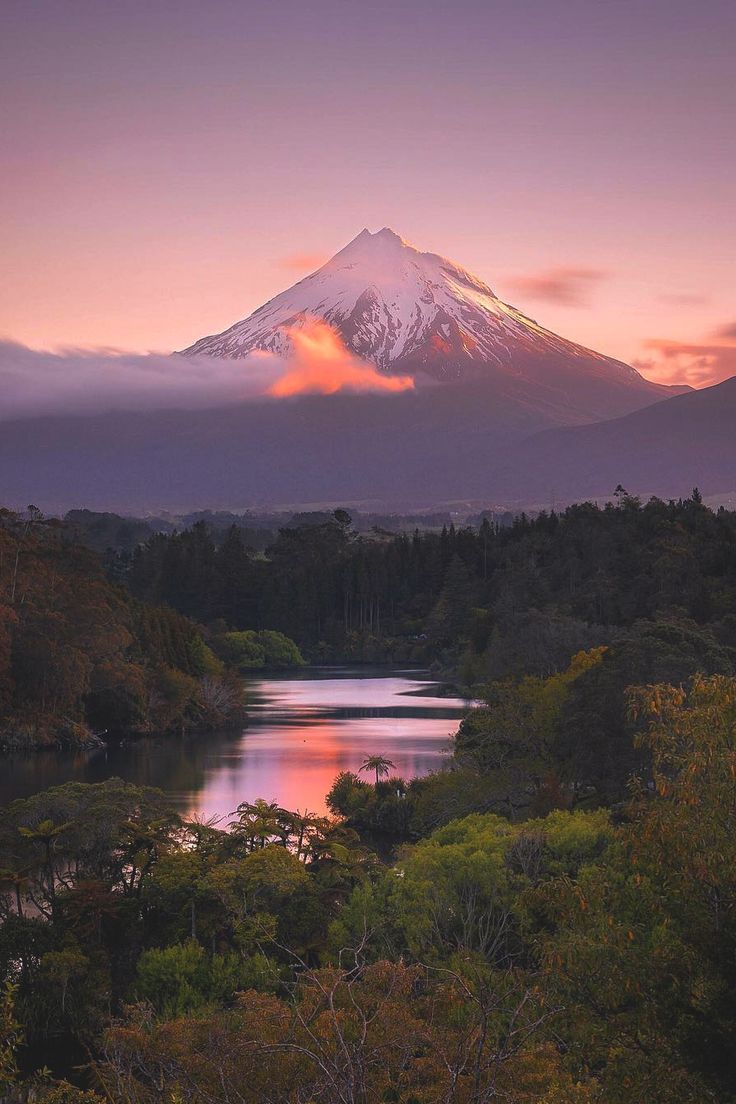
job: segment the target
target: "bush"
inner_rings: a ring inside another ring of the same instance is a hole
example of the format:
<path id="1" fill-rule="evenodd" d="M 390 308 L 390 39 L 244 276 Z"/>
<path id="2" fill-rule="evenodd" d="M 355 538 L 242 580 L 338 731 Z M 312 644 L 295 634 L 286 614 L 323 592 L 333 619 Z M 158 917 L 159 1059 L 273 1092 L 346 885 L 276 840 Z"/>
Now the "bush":
<path id="1" fill-rule="evenodd" d="M 264 985 L 270 976 L 267 963 L 263 956 L 258 954 L 244 960 L 236 953 L 208 955 L 201 945 L 193 941 L 164 948 L 145 951 L 139 959 L 135 987 L 136 998 L 150 1002 L 159 1015 L 167 1018 L 181 1016 L 230 999 L 236 991 Z"/>
<path id="2" fill-rule="evenodd" d="M 296 667 L 306 664 L 295 642 L 282 633 L 269 630 L 256 631 L 255 630 L 227 632 L 218 639 L 217 646 L 225 661 L 241 670 L 255 669 L 269 667 Z"/>

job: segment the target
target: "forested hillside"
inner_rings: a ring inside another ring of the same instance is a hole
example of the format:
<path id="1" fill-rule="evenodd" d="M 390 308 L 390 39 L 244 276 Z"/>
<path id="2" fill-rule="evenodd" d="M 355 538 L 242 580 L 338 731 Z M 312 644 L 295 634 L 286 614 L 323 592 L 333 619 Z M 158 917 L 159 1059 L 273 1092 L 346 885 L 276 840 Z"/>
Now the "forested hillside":
<path id="1" fill-rule="evenodd" d="M 62 525 L 32 510 L 24 517 L 0 510 L 0 745 L 19 747 L 46 745 L 80 746 L 94 742 L 96 734 L 180 731 L 189 727 L 223 724 L 241 712 L 241 689 L 205 643 L 196 625 L 173 609 L 141 603 L 107 579 L 98 556 L 75 542 Z"/>

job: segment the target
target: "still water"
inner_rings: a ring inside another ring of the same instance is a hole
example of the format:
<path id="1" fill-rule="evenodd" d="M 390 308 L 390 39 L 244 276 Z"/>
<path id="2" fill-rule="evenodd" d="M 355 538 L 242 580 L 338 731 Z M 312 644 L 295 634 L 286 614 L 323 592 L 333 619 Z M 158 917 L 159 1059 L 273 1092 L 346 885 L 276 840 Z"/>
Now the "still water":
<path id="1" fill-rule="evenodd" d="M 62 754 L 50 752 L 5 755 L 0 758 L 0 804 L 70 780 L 96 783 L 114 775 L 135 783 L 156 786 L 168 792 L 181 813 L 227 818 L 239 803 L 260 797 L 277 801 L 285 808 L 325 812 L 324 798 L 335 776 L 342 770 L 357 771 L 367 755 L 380 754 L 394 762 L 397 774 L 409 779 L 437 768 L 447 755 L 451 738 L 469 704 L 459 699 L 437 696 L 435 685 L 418 672 L 333 668 L 323 668 L 248 680 L 249 721 L 242 733 L 212 733 L 184 738 L 148 739 L 89 752 Z"/>

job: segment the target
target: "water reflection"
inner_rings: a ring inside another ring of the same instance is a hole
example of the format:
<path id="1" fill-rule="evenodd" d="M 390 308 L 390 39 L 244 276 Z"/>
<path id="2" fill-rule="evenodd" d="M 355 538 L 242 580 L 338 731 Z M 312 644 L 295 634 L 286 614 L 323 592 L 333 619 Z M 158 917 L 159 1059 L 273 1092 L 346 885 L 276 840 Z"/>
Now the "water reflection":
<path id="1" fill-rule="evenodd" d="M 137 783 L 158 786 L 168 792 L 182 812 L 225 817 L 241 802 L 263 797 L 287 807 L 323 812 L 325 795 L 338 771 L 355 770 L 369 754 L 382 754 L 396 763 L 397 773 L 410 779 L 438 767 L 467 704 L 461 700 L 438 697 L 432 684 L 417 673 L 322 669 L 293 675 L 252 680 L 249 684 L 250 720 L 242 734 L 218 733 L 178 740 L 148 740 L 89 753 L 64 756 L 48 753 L 9 756 L 0 761 L 0 804 L 71 779 L 90 782 L 116 775 Z"/>

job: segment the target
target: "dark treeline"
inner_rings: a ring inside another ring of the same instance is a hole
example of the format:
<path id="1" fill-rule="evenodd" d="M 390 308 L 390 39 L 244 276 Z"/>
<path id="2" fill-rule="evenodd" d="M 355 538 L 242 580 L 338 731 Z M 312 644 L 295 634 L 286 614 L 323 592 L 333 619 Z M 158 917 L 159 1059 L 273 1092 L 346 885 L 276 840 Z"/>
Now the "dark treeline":
<path id="1" fill-rule="evenodd" d="M 170 607 L 141 603 L 108 579 L 98 556 L 72 539 L 62 525 L 32 510 L 23 516 L 0 510 L 0 746 L 89 745 L 100 732 L 118 734 L 176 731 L 224 724 L 241 713 L 242 699 L 240 685 L 208 647 L 196 625 Z"/>
<path id="2" fill-rule="evenodd" d="M 502 527 L 485 520 L 479 526 L 395 536 L 358 536 L 343 510 L 321 524 L 284 527 L 263 555 L 254 555 L 235 527 L 218 543 L 204 522 L 177 534 L 153 536 L 117 565 L 133 593 L 143 600 L 164 603 L 204 623 L 223 618 L 234 629 L 279 629 L 313 652 L 322 648 L 339 653 L 378 652 L 422 644 L 425 657 L 435 661 L 446 651 L 455 659 L 465 658 L 476 681 L 502 674 L 549 673 L 565 665 L 575 647 L 595 643 L 638 620 L 677 615 L 712 627 L 724 645 L 736 646 L 736 513 L 706 509 L 696 492 L 692 499 L 668 503 L 653 499 L 645 505 L 622 492 L 617 506 L 576 505 L 559 514 L 543 514 Z"/>
<path id="3" fill-rule="evenodd" d="M 240 531 L 244 543 L 255 552 L 264 551 L 275 539 L 280 528 L 320 525 L 330 521 L 332 511 L 275 512 L 271 511 L 236 513 L 228 511 L 201 510 L 181 515 L 164 514 L 142 518 L 128 517 L 110 512 L 73 509 L 64 514 L 64 523 L 78 540 L 99 553 L 128 553 L 155 533 L 169 534 L 187 529 L 202 521 L 207 526 L 216 545 L 220 544 L 227 532 L 234 527 Z M 369 535 L 377 531 L 390 534 L 410 531 L 416 527 L 425 530 L 440 529 L 452 521 L 449 512 L 437 512 L 411 515 L 368 513 L 353 511 L 353 524 L 358 532 Z M 506 525 L 511 523 L 513 515 L 505 513 L 497 515 Z M 480 523 L 482 516 L 474 520 Z"/>

